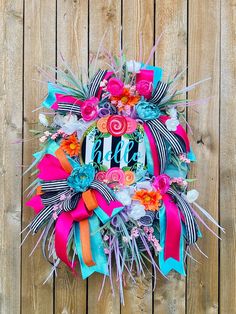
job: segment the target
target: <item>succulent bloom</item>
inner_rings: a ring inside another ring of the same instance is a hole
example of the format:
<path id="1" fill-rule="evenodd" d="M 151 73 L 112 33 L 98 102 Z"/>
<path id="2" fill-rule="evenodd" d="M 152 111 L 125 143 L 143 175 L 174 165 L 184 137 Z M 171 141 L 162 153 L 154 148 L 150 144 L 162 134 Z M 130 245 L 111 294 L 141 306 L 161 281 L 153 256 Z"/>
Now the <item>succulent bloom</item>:
<path id="1" fill-rule="evenodd" d="M 136 106 L 136 111 L 140 119 L 145 120 L 143 121 L 150 120 L 157 118 L 161 115 L 161 113 L 158 107 L 151 103 L 144 101 L 140 101 Z"/>

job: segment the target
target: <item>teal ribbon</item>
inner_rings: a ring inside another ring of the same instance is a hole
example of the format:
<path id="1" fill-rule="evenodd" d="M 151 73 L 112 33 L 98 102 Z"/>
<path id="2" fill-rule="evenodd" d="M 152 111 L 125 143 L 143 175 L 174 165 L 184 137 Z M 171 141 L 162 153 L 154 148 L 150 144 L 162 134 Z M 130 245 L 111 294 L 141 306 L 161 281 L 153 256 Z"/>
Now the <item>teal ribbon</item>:
<path id="1" fill-rule="evenodd" d="M 168 258 L 166 261 L 164 258 L 165 236 L 166 236 L 166 221 L 165 206 L 162 206 L 159 212 L 160 230 L 160 244 L 163 249 L 159 253 L 159 264 L 161 272 L 165 275 L 167 275 L 171 270 L 175 270 L 176 271 L 182 275 L 186 275 L 184 267 L 184 243 L 183 228 L 181 232 L 180 245 L 180 260 L 178 261 L 172 258 Z"/>
<path id="2" fill-rule="evenodd" d="M 55 93 L 56 94 L 67 94 L 61 89 L 56 87 L 54 83 L 49 82 L 48 85 L 48 94 L 47 98 L 43 101 L 42 106 L 49 109 L 55 103 L 56 99 Z"/>
<path id="3" fill-rule="evenodd" d="M 155 89 L 158 83 L 162 78 L 163 70 L 161 68 L 150 65 L 146 65 L 145 68 L 145 69 L 154 71 L 153 86 L 153 90 Z M 141 69 L 144 68 L 144 63 L 142 63 Z"/>

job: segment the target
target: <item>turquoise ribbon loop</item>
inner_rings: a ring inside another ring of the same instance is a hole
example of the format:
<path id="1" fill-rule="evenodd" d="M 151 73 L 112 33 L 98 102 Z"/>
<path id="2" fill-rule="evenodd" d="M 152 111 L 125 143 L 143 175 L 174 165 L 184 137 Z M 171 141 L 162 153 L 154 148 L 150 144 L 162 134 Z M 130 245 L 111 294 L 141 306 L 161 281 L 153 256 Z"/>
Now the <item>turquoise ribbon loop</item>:
<path id="1" fill-rule="evenodd" d="M 165 275 L 167 275 L 171 270 L 175 270 L 176 271 L 182 275 L 186 275 L 184 267 L 184 259 L 183 255 L 184 253 L 184 249 L 183 230 L 181 231 L 180 246 L 180 260 L 178 261 L 172 258 L 168 258 L 166 261 L 164 258 L 165 237 L 166 233 L 166 219 L 165 208 L 166 207 L 162 206 L 159 212 L 160 230 L 160 244 L 163 249 L 162 250 L 159 254 L 159 264 L 161 272 Z"/>
<path id="2" fill-rule="evenodd" d="M 93 261 L 95 262 L 95 265 L 90 267 L 85 264 L 83 260 L 82 253 L 82 251 L 80 241 L 80 232 L 79 223 L 75 223 L 74 226 L 74 232 L 75 244 L 77 253 L 80 263 L 82 278 L 85 279 L 87 278 L 95 272 L 102 273 L 100 274 L 108 275 L 107 258 L 104 252 L 104 248 L 102 244 L 103 243 L 101 235 L 99 229 L 99 220 L 97 216 L 93 214 L 93 216 L 89 218 L 90 234 L 90 242 Z"/>
<path id="3" fill-rule="evenodd" d="M 141 68 L 141 69 L 145 67 L 146 70 L 150 70 L 154 71 L 153 86 L 153 90 L 155 89 L 158 83 L 162 78 L 163 70 L 161 68 L 150 65 L 146 65 L 146 67 L 143 62 Z"/>
<path id="4" fill-rule="evenodd" d="M 42 106 L 49 109 L 55 103 L 56 99 L 55 93 L 56 94 L 67 94 L 61 89 L 56 87 L 54 83 L 49 82 L 48 85 L 48 95 L 44 101 L 43 100 Z"/>

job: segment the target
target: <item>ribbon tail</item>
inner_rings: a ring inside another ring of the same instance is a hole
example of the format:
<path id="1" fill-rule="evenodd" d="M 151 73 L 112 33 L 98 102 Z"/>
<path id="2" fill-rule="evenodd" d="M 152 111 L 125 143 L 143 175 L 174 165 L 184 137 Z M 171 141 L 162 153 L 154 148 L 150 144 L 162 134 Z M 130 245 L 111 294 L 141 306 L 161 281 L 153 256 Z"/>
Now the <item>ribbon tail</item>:
<path id="1" fill-rule="evenodd" d="M 99 231 L 98 232 L 99 226 L 99 219 L 94 215 L 88 219 L 90 231 L 90 241 L 92 258 L 95 264 L 96 265 L 90 266 L 86 265 L 84 261 L 83 256 L 81 242 L 81 232 L 80 223 L 74 223 L 74 234 L 76 250 L 80 263 L 82 278 L 85 279 L 95 272 L 102 273 L 100 274 L 108 275 L 107 259 L 104 250 L 102 243 L 103 243 L 101 235 Z"/>
<path id="2" fill-rule="evenodd" d="M 186 275 L 184 267 L 184 239 L 182 229 L 181 227 L 180 216 L 178 219 L 179 224 L 178 228 L 179 228 L 178 232 L 179 240 L 178 247 L 176 247 L 177 251 L 178 249 L 177 256 L 175 251 L 173 255 L 172 248 L 173 250 L 173 248 L 171 243 L 166 243 L 166 239 L 171 239 L 167 237 L 170 236 L 166 233 L 171 229 L 167 227 L 167 219 L 170 218 L 166 214 L 166 208 L 164 205 L 160 210 L 159 214 L 160 224 L 160 244 L 163 249 L 159 254 L 159 264 L 161 272 L 165 275 L 166 275 L 172 270 L 174 270 L 182 275 Z M 169 199 L 163 202 L 165 203 L 169 202 Z M 173 226 L 170 227 L 173 228 Z"/>

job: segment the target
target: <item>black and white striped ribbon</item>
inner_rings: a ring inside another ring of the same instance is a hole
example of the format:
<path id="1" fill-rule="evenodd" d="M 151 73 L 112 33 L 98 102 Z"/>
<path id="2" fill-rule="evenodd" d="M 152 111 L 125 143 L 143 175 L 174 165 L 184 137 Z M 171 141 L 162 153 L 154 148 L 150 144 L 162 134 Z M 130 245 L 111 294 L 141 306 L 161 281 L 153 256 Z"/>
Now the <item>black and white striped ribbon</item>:
<path id="1" fill-rule="evenodd" d="M 107 203 L 112 202 L 110 201 L 115 201 L 116 199 L 111 192 L 111 190 L 104 184 L 96 180 L 95 180 L 91 183 L 90 188 L 95 190 L 102 194 L 102 196 L 106 199 Z"/>
<path id="2" fill-rule="evenodd" d="M 170 131 L 169 131 L 163 123 L 157 119 L 153 119 L 155 120 L 151 120 L 147 121 L 147 125 L 150 127 L 154 128 L 158 131 L 159 131 L 166 141 L 168 141 L 171 146 L 172 149 L 175 154 L 178 155 L 184 152 L 186 152 L 186 149 L 181 140 Z"/>
<path id="3" fill-rule="evenodd" d="M 37 214 L 31 223 L 30 228 L 33 232 L 33 234 L 37 232 L 48 220 L 52 215 L 53 211 L 54 205 L 50 205 L 46 207 Z"/>
<path id="4" fill-rule="evenodd" d="M 48 192 L 41 195 L 41 199 L 44 206 L 52 205 L 57 204 L 57 203 L 62 201 L 61 197 L 67 193 L 68 193 L 69 189 L 65 190 L 57 192 Z"/>
<path id="5" fill-rule="evenodd" d="M 164 82 L 159 81 L 153 93 L 151 99 L 150 97 L 149 102 L 153 103 L 154 104 L 158 104 L 165 95 L 167 91 L 168 87 L 168 86 L 169 85 Z"/>
<path id="6" fill-rule="evenodd" d="M 167 159 L 167 155 L 166 146 L 163 138 L 159 131 L 154 127 L 150 124 L 148 124 L 148 126 L 155 140 L 156 147 L 158 154 L 159 161 L 160 167 L 160 173 L 161 175 L 164 171 L 166 167 Z"/>
<path id="7" fill-rule="evenodd" d="M 74 194 L 70 196 L 72 197 L 66 199 L 61 205 L 61 208 L 65 211 L 69 211 L 74 210 L 77 205 L 80 199 L 82 194 L 80 193 L 74 193 Z"/>
<path id="8" fill-rule="evenodd" d="M 89 86 L 88 85 L 89 97 L 96 96 L 96 95 L 100 87 L 100 84 L 107 72 L 106 70 L 101 70 L 101 69 L 97 71 L 97 72 L 91 80 Z"/>
<path id="9" fill-rule="evenodd" d="M 57 180 L 47 181 L 42 181 L 41 186 L 42 192 L 48 192 L 55 191 L 53 192 L 64 190 L 68 188 L 67 180 L 65 179 L 61 180 Z"/>
<path id="10" fill-rule="evenodd" d="M 180 194 L 177 193 L 174 189 L 170 188 L 169 187 L 168 194 L 169 194 L 175 197 L 177 201 L 177 204 L 179 208 L 183 214 L 185 218 L 186 234 L 186 239 L 188 244 L 192 244 L 196 242 L 198 238 L 198 227 L 192 212 L 190 205 L 182 198 Z"/>
<path id="11" fill-rule="evenodd" d="M 65 113 L 69 112 L 75 114 L 79 116 L 81 116 L 81 109 L 79 104 L 73 103 L 75 104 L 64 103 L 60 102 L 59 104 L 58 102 L 58 110 L 56 111 L 59 111 L 63 113 L 63 112 Z"/>

